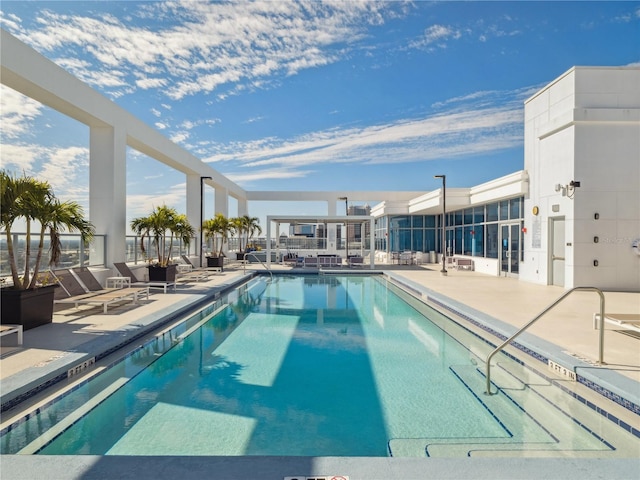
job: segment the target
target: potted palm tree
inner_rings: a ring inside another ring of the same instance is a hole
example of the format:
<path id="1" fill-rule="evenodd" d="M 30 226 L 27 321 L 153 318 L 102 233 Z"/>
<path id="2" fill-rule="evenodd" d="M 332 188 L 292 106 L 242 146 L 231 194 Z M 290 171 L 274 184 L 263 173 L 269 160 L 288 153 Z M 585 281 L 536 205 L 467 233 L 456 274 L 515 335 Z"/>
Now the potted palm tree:
<path id="1" fill-rule="evenodd" d="M 239 251 L 237 254 L 237 260 L 245 260 L 245 253 L 252 251 L 249 246 L 250 239 L 257 233 L 261 233 L 262 229 L 259 225 L 259 219 L 256 217 L 250 217 L 247 215 L 234 218 L 231 221 L 236 233 L 238 234 L 239 246 Z"/>
<path id="2" fill-rule="evenodd" d="M 207 255 L 207 267 L 219 267 L 223 270 L 224 258 L 223 249 L 228 240 L 229 235 L 234 231 L 233 223 L 227 217 L 221 213 L 217 213 L 212 219 L 205 220 L 202 225 L 202 231 L 207 242 L 212 241 L 213 245 L 211 253 Z"/>
<path id="3" fill-rule="evenodd" d="M 61 235 L 64 231 L 80 233 L 83 245 L 92 239 L 95 233 L 95 227 L 85 219 L 82 207 L 76 202 L 70 201 L 62 202 L 56 197 L 50 184 L 25 175 L 16 178 L 2 169 L 0 173 L 0 224 L 5 231 L 12 281 L 12 286 L 6 286 L 0 289 L 1 299 L 1 323 L 22 325 L 24 331 L 51 322 L 53 314 L 53 303 L 56 283 L 44 284 L 39 274 L 42 262 L 48 254 L 48 266 L 58 265 L 62 252 Z M 16 256 L 12 228 L 17 220 L 25 222 L 26 233 L 24 256 L 19 265 Z M 45 237 L 48 233 L 50 240 L 49 252 L 45 255 Z M 32 241 L 38 240 L 35 258 L 33 258 Z"/>
<path id="4" fill-rule="evenodd" d="M 164 206 L 154 208 L 150 215 L 133 219 L 130 224 L 133 231 L 140 236 L 140 247 L 142 252 L 146 254 L 145 245 L 145 239 L 149 238 L 156 251 L 156 257 L 151 257 L 148 265 L 150 281 L 175 282 L 177 263 L 172 262 L 172 252 L 174 239 L 180 239 L 185 246 L 189 245 L 191 240 L 195 235 L 195 229 L 189 222 L 185 214 L 180 214 L 173 208 Z"/>

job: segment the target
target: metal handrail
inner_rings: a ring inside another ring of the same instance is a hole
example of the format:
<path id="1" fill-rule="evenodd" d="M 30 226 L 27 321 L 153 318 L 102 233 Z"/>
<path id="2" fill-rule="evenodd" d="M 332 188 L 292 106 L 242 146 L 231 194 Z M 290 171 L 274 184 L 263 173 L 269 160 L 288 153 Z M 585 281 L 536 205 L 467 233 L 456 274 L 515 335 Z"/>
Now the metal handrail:
<path id="1" fill-rule="evenodd" d="M 598 365 L 604 364 L 603 356 L 604 340 L 604 322 L 605 300 L 603 292 L 599 289 L 594 287 L 574 287 L 566 292 L 515 333 L 492 351 L 488 356 L 486 362 L 486 394 L 491 395 L 491 379 L 490 375 L 491 361 L 492 357 L 510 343 L 525 330 L 558 304 L 571 293 L 578 290 L 587 291 L 596 291 L 600 296 L 600 321 L 599 344 L 599 354 Z"/>
<path id="2" fill-rule="evenodd" d="M 243 256 L 243 273 L 246 273 L 246 259 L 248 255 L 253 255 L 253 256 L 257 261 L 263 265 L 270 275 L 271 277 L 271 281 L 273 281 L 273 275 L 271 271 L 267 265 L 259 258 L 256 256 L 254 252 L 245 252 Z"/>

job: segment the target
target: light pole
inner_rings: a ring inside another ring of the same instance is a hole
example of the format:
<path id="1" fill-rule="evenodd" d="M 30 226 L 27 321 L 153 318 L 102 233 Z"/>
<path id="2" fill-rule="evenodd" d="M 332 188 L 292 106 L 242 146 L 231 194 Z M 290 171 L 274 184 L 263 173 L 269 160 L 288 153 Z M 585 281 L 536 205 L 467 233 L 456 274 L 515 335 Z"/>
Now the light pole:
<path id="1" fill-rule="evenodd" d="M 349 265 L 348 250 L 348 223 L 349 222 L 345 221 L 345 243 L 346 257 L 347 265 Z M 348 216 L 348 197 L 344 196 L 346 197 L 339 197 L 339 200 L 344 200 L 345 202 L 345 215 Z"/>
<path id="2" fill-rule="evenodd" d="M 442 178 L 442 188 L 443 210 L 442 233 L 442 264 L 441 275 L 445 276 L 447 275 L 446 264 L 446 175 L 435 175 L 434 178 Z"/>
<path id="3" fill-rule="evenodd" d="M 200 242 L 199 244 L 200 248 L 199 259 L 199 264 L 201 268 L 203 263 L 202 259 L 204 247 L 203 242 L 203 227 L 202 229 L 203 221 L 204 208 L 203 203 L 204 203 L 203 196 L 204 196 L 203 189 L 204 180 L 208 179 L 210 180 L 213 178 L 209 176 L 201 176 L 200 179 Z"/>

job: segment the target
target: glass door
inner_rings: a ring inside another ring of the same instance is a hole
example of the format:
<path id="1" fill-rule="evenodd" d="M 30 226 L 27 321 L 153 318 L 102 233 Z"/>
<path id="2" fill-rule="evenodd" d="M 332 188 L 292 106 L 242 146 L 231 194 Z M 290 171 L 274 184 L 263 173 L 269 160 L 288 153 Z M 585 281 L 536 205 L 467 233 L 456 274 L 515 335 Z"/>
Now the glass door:
<path id="1" fill-rule="evenodd" d="M 520 223 L 515 224 L 501 224 L 501 272 L 507 275 L 517 275 L 519 271 L 520 245 Z"/>

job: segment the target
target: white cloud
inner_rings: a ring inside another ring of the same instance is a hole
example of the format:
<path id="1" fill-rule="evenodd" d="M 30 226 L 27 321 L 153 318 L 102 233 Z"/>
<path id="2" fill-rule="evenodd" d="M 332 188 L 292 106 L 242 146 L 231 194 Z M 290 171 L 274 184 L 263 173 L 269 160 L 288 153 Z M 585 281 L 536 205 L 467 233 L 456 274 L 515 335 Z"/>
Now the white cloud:
<path id="1" fill-rule="evenodd" d="M 29 132 L 31 128 L 33 120 L 41 115 L 43 107 L 40 103 L 30 98 L 25 96 L 14 90 L 3 85 L 0 85 L 0 120 L 2 128 L 2 132 L 3 144 L 8 139 L 15 139 Z M 3 162 L 4 160 L 4 150 L 3 152 Z"/>
<path id="2" fill-rule="evenodd" d="M 63 147 L 47 147 L 34 145 L 16 144 L 2 144 L 2 168 L 17 174 L 25 173 L 49 182 L 58 196 L 63 199 L 71 199 L 75 200 L 88 193 L 88 185 L 84 177 L 88 180 L 89 149 L 75 146 Z"/>
<path id="3" fill-rule="evenodd" d="M 457 40 L 461 38 L 462 34 L 460 30 L 450 26 L 440 25 L 436 24 L 426 28 L 424 34 L 419 38 L 410 43 L 410 47 L 422 49 L 430 49 L 436 46 L 439 48 L 446 48 L 446 41 L 451 40 Z"/>
<path id="4" fill-rule="evenodd" d="M 405 119 L 390 123 L 358 128 L 334 129 L 316 132 L 288 140 L 266 138 L 242 144 L 236 143 L 224 146 L 216 145 L 217 151 L 205 159 L 210 162 L 236 161 L 254 170 L 268 167 L 274 171 L 312 167 L 319 164 L 341 163 L 386 164 L 418 162 L 435 159 L 469 156 L 521 146 L 523 142 L 522 122 L 523 118 L 522 100 L 536 88 L 532 87 L 511 92 L 487 91 L 477 92 L 440 103 L 439 107 L 449 106 L 449 110 L 423 118 Z"/>
<path id="5" fill-rule="evenodd" d="M 287 168 L 280 168 L 260 169 L 252 168 L 248 171 L 224 172 L 224 175 L 231 180 L 246 187 L 249 184 L 254 181 L 261 181 L 271 179 L 281 179 L 302 178 L 313 173 L 313 170 L 306 170 Z"/>
<path id="6" fill-rule="evenodd" d="M 176 2 L 142 4 L 130 17 L 66 15 L 44 10 L 34 12 L 40 28 L 27 32 L 21 31 L 15 22 L 9 28 L 22 40 L 40 50 L 59 57 L 55 60 L 83 80 L 108 90 L 111 95 L 120 95 L 140 89 L 157 89 L 175 100 L 197 93 L 214 91 L 225 85 L 234 88 L 262 88 L 279 75 L 293 75 L 303 70 L 333 63 L 347 54 L 351 45 L 363 38 L 369 25 L 382 25 L 386 16 L 398 16 L 396 4 L 385 2 L 240 2 Z M 163 20 L 160 28 L 145 28 L 145 22 Z M 73 60 L 82 57 L 86 61 Z"/>

